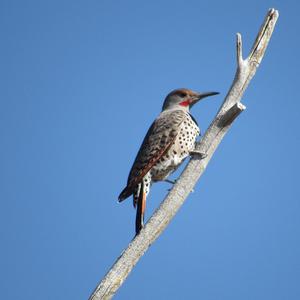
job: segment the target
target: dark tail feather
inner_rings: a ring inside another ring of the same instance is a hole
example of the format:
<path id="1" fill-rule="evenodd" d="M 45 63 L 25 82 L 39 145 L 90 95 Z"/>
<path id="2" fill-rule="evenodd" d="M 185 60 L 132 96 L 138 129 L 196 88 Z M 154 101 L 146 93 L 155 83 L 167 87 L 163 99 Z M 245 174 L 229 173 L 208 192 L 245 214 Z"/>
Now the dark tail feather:
<path id="1" fill-rule="evenodd" d="M 137 198 L 137 203 L 136 222 L 136 235 L 139 234 L 140 230 L 143 228 L 144 224 L 144 216 L 146 204 L 146 194 L 144 191 L 144 184 L 142 181 L 141 186 L 141 187 L 139 191 L 139 195 L 137 195 L 138 199 Z"/>
<path id="2" fill-rule="evenodd" d="M 126 186 L 120 194 L 118 198 L 118 201 L 121 202 L 127 198 L 133 193 L 132 189 L 127 186 L 127 188 Z"/>

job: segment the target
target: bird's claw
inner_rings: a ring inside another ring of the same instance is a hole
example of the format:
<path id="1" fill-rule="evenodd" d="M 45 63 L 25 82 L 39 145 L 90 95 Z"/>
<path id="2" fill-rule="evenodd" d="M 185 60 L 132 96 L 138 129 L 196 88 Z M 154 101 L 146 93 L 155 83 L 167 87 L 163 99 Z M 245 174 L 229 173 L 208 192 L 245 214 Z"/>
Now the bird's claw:
<path id="1" fill-rule="evenodd" d="M 173 185 L 177 182 L 177 179 L 174 180 L 166 179 L 164 181 Z M 169 191 L 167 192 L 171 191 L 172 188 L 170 188 L 166 190 Z"/>
<path id="2" fill-rule="evenodd" d="M 173 185 L 176 183 L 177 179 L 174 180 L 166 179 L 164 181 Z"/>
<path id="3" fill-rule="evenodd" d="M 207 153 L 202 152 L 198 150 L 192 150 L 191 152 L 190 150 L 190 155 L 195 156 L 199 156 L 200 159 L 203 159 L 207 157 Z"/>
<path id="4" fill-rule="evenodd" d="M 173 185 L 177 182 L 177 179 L 174 180 L 166 179 L 164 181 Z M 170 192 L 172 188 L 170 188 L 166 190 L 168 191 L 169 192 Z M 191 191 L 193 194 L 194 190 L 194 189 L 192 189 Z"/>

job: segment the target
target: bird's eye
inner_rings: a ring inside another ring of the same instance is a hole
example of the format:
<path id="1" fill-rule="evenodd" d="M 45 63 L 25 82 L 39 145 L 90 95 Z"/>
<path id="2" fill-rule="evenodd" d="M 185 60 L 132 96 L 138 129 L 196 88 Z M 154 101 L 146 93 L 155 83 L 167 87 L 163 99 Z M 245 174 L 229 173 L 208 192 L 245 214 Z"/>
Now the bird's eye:
<path id="1" fill-rule="evenodd" d="M 182 99 L 183 98 L 186 96 L 186 93 L 182 92 L 183 93 L 179 93 L 179 95 Z"/>

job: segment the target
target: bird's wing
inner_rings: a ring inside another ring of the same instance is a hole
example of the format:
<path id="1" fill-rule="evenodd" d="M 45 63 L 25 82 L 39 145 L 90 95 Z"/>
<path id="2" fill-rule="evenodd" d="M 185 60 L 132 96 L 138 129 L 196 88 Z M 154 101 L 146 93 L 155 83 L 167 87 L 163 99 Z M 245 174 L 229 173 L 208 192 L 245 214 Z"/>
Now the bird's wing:
<path id="1" fill-rule="evenodd" d="M 126 188 L 122 191 L 119 197 L 119 201 L 123 200 L 130 196 L 133 192 L 136 186 L 141 182 L 143 178 L 152 167 L 168 150 L 174 141 L 179 131 L 180 126 L 186 117 L 186 113 L 181 110 L 175 110 L 177 111 L 164 112 L 155 120 L 149 129 L 145 137 L 137 155 L 130 171 Z"/>

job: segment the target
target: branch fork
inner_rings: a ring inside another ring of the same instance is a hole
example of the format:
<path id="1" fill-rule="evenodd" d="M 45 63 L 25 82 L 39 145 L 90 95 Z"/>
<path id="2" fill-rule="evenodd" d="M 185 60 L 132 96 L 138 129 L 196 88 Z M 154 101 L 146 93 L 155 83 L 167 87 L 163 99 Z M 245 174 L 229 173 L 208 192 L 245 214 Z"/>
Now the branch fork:
<path id="1" fill-rule="evenodd" d="M 258 34 L 248 57 L 243 60 L 242 51 L 242 38 L 240 33 L 237 34 L 236 45 L 237 68 L 234 80 L 230 89 L 225 99 L 216 116 L 200 141 L 196 145 L 196 151 L 200 153 L 206 153 L 205 158 L 198 155 L 193 156 L 171 190 L 145 226 L 122 253 L 91 295 L 89 300 L 111 299 L 119 287 L 120 287 L 140 258 L 147 250 L 150 246 L 159 236 L 167 226 L 182 205 L 200 177 L 203 173 L 214 152 L 238 115 L 247 108 L 240 101 L 244 92 L 255 73 L 264 55 L 279 15 L 277 10 L 270 8 Z"/>

